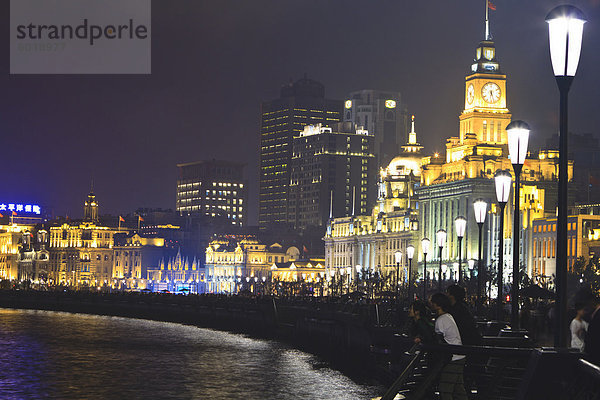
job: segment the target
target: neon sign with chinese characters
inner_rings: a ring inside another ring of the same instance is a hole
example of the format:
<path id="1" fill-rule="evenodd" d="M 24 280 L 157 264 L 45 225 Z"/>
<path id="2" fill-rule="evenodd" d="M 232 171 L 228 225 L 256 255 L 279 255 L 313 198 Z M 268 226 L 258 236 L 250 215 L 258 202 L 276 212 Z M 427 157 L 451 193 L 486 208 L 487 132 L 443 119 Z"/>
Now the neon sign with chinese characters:
<path id="1" fill-rule="evenodd" d="M 31 213 L 39 215 L 41 214 L 41 207 L 38 205 L 28 204 L 6 203 L 0 203 L 0 212 L 5 211 L 13 211 L 17 213 Z"/>

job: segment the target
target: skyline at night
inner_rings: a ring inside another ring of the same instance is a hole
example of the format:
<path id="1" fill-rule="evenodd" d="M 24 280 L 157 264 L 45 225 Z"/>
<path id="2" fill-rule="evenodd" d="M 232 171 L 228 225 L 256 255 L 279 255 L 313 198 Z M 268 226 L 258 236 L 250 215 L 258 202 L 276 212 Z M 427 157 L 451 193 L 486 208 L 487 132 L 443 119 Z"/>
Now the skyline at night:
<path id="1" fill-rule="evenodd" d="M 363 89 L 399 91 L 409 113 L 416 116 L 418 133 L 426 153 L 444 152 L 444 140 L 457 132 L 462 101 L 463 79 L 473 59 L 473 49 L 484 36 L 483 6 L 480 0 L 471 0 L 455 4 L 402 3 L 337 1 L 326 4 L 301 2 L 243 2 L 153 3 L 152 76 L 8 75 L 8 62 L 2 63 L 3 111 L 0 121 L 5 160 L 10 170 L 0 186 L 4 202 L 38 203 L 56 215 L 81 216 L 81 199 L 88 193 L 92 179 L 102 213 L 124 214 L 141 207 L 175 208 L 176 164 L 214 158 L 246 163 L 246 178 L 249 184 L 249 224 L 257 224 L 260 103 L 277 97 L 281 85 L 305 75 L 324 84 L 326 98 L 345 100 L 350 92 Z M 499 0 L 491 16 L 491 29 L 503 72 L 510 75 L 508 100 L 514 119 L 526 119 L 532 127 L 531 150 L 542 147 L 546 138 L 558 130 L 557 94 L 549 60 L 545 13 L 558 2 L 542 2 L 534 4 Z M 584 51 L 570 99 L 572 132 L 597 134 L 594 128 L 600 121 L 593 101 L 600 79 L 594 72 L 600 57 L 595 51 Z M 584 35 L 584 48 L 595 49 L 600 42 L 597 27 L 590 23 Z M 588 20 L 596 20 L 600 13 L 598 1 L 578 1 L 574 4 L 585 10 Z M 1 4 L 3 14 L 8 16 L 8 1 Z M 6 41 L 0 47 L 7 51 Z"/>

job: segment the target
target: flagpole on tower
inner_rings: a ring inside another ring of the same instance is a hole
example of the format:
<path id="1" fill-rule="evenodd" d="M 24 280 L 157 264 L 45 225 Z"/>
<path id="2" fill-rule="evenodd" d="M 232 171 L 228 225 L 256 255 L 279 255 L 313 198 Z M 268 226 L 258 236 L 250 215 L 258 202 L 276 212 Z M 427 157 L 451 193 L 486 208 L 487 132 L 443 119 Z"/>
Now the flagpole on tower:
<path id="1" fill-rule="evenodd" d="M 485 40 L 490 40 L 489 29 L 489 6 L 488 1 L 490 0 L 486 0 L 485 9 Z"/>

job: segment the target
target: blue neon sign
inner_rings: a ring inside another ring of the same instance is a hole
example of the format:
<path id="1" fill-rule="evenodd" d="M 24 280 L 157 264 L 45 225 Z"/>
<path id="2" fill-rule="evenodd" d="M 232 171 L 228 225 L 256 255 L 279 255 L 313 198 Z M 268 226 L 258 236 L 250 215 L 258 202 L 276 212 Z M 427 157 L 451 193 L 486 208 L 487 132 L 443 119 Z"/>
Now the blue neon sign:
<path id="1" fill-rule="evenodd" d="M 4 203 L 0 203 L 0 211 L 13 211 L 19 213 L 19 212 L 26 213 L 31 213 L 39 215 L 41 214 L 41 207 L 38 205 L 30 204 Z"/>

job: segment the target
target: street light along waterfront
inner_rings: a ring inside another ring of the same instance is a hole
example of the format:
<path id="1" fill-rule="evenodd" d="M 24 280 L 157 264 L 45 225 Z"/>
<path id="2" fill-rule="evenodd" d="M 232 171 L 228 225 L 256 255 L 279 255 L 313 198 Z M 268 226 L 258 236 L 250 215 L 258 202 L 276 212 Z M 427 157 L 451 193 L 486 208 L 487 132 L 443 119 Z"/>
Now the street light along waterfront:
<path id="1" fill-rule="evenodd" d="M 577 70 L 582 46 L 583 28 L 586 21 L 582 11 L 572 5 L 561 5 L 550 11 L 546 18 L 549 29 L 550 52 L 553 70 L 560 93 L 559 154 L 558 215 L 557 226 L 556 281 L 556 306 L 557 313 L 554 346 L 567 348 L 568 333 L 567 312 L 567 237 L 567 222 L 568 216 L 567 201 L 568 179 L 568 93 Z"/>
<path id="2" fill-rule="evenodd" d="M 400 297 L 400 274 L 399 276 L 400 270 L 400 264 L 402 260 L 402 253 L 401 251 L 397 251 L 395 252 L 396 270 L 396 289 L 397 301 L 399 301 Z"/>
<path id="3" fill-rule="evenodd" d="M 442 258 L 443 248 L 445 244 L 447 237 L 447 232 L 443 229 L 439 229 L 436 233 L 436 239 L 439 250 L 439 258 L 438 281 L 438 289 L 441 293 L 442 289 Z"/>
<path id="4" fill-rule="evenodd" d="M 466 229 L 467 221 L 464 216 L 458 216 L 455 220 L 455 227 L 458 240 L 458 279 L 459 285 L 463 283 L 462 260 L 462 241 L 464 237 Z"/>
<path id="5" fill-rule="evenodd" d="M 482 261 L 483 256 L 482 249 L 482 236 L 483 226 L 485 222 L 487 211 L 487 202 L 483 199 L 478 199 L 473 203 L 475 219 L 478 225 L 479 236 L 478 241 L 478 265 L 477 272 L 478 270 L 477 285 L 477 293 L 478 307 L 480 307 L 482 303 L 482 274 L 483 270 Z"/>
<path id="6" fill-rule="evenodd" d="M 408 271 L 408 287 L 407 296 L 410 302 L 413 300 L 412 295 L 412 260 L 414 256 L 415 248 L 413 245 L 409 245 L 406 249 L 407 257 L 409 262 Z"/>
<path id="7" fill-rule="evenodd" d="M 423 300 L 426 301 L 427 299 L 427 278 L 428 280 L 427 273 L 427 255 L 429 251 L 430 244 L 430 240 L 427 238 L 423 238 L 421 241 L 423 256 L 424 256 L 423 260 L 424 264 L 423 269 L 424 282 L 422 283 L 424 284 L 423 289 Z"/>
<path id="8" fill-rule="evenodd" d="M 494 177 L 497 200 L 500 210 L 499 216 L 500 222 L 499 232 L 498 275 L 497 315 L 498 321 L 502 320 L 503 300 L 503 288 L 504 250 L 504 214 L 505 208 L 510 196 L 510 191 L 512 184 L 512 178 L 510 173 L 505 170 L 498 170 Z"/>
<path id="9" fill-rule="evenodd" d="M 519 329 L 519 296 L 520 274 L 520 234 L 521 230 L 520 213 L 520 175 L 527 155 L 527 151 L 530 129 L 528 124 L 520 120 L 514 120 L 506 128 L 508 140 L 509 157 L 513 166 L 515 177 L 514 204 L 513 239 L 513 277 L 511 299 L 512 316 L 511 321 L 511 327 L 514 331 Z"/>

